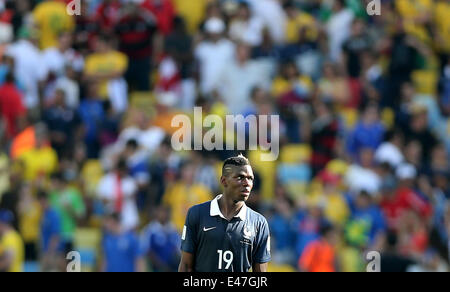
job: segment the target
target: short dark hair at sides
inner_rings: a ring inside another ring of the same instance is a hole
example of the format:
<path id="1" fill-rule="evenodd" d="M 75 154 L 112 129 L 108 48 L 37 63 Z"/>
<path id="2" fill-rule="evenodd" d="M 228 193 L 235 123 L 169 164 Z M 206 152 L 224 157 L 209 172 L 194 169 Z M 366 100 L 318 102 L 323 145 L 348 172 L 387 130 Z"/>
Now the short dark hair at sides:
<path id="1" fill-rule="evenodd" d="M 250 163 L 248 159 L 241 154 L 237 155 L 239 156 L 229 158 L 225 160 L 225 161 L 222 168 L 222 175 L 227 176 L 229 175 L 229 171 L 227 170 L 227 166 L 229 165 L 241 167 L 239 166 L 245 166 L 250 165 Z"/>

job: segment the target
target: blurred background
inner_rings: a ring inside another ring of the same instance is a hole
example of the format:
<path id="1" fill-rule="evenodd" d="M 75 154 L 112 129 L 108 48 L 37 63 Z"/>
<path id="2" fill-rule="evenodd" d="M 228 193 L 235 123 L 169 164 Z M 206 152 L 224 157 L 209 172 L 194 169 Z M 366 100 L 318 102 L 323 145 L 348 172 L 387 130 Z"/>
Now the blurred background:
<path id="1" fill-rule="evenodd" d="M 192 116 L 194 106 L 202 107 L 203 115 L 214 114 L 224 118 L 226 114 L 280 115 L 280 155 L 275 162 L 260 161 L 261 150 L 243 152 L 251 160 L 257 183 L 247 204 L 267 218 L 271 227 L 272 258 L 268 271 L 366 271 L 368 251 L 381 252 L 381 271 L 448 271 L 450 239 L 450 119 L 450 0 L 380 0 L 381 16 L 368 16 L 366 8 L 370 1 L 350 0 L 191 0 L 60 0 L 0 0 L 0 271 L 66 271 L 66 254 L 72 250 L 80 253 L 82 271 L 177 271 L 180 253 L 180 232 L 190 206 L 210 200 L 221 192 L 219 180 L 223 160 L 239 153 L 231 151 L 173 151 L 171 137 L 178 129 L 170 127 L 172 118 L 181 113 Z M 80 15 L 69 16 L 65 6 L 72 2 Z M 226 140 L 235 134 L 225 131 Z M 239 135 L 248 135 L 248 129 Z"/>

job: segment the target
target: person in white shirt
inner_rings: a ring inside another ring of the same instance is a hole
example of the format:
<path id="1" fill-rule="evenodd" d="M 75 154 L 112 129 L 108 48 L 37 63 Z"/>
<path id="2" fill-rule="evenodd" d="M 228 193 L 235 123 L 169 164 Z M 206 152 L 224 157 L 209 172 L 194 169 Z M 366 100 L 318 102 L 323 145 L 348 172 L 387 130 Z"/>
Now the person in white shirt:
<path id="1" fill-rule="evenodd" d="M 200 90 L 202 94 L 209 94 L 216 90 L 219 84 L 219 80 L 225 66 L 232 60 L 235 48 L 234 44 L 229 40 L 223 36 L 227 27 L 221 18 L 212 18 L 205 22 L 205 29 L 208 35 L 208 38 L 197 46 L 195 50 L 195 58 L 199 64 L 200 82 Z"/>
<path id="2" fill-rule="evenodd" d="M 97 190 L 98 197 L 103 201 L 107 212 L 117 212 L 121 217 L 121 226 L 123 229 L 128 231 L 133 230 L 139 226 L 139 219 L 138 210 L 136 202 L 136 193 L 138 189 L 135 180 L 129 176 L 126 161 L 120 160 L 117 164 L 115 170 L 105 175 L 100 181 Z"/>
<path id="3" fill-rule="evenodd" d="M 229 35 L 233 41 L 242 42 L 252 47 L 261 45 L 263 38 L 264 23 L 260 18 L 253 15 L 248 4 L 244 2 L 239 5 L 239 8 L 236 17 L 232 21 L 230 26 Z"/>
<path id="4" fill-rule="evenodd" d="M 387 138 L 385 142 L 381 144 L 375 152 L 374 158 L 376 163 L 380 164 L 387 163 L 393 168 L 395 168 L 404 162 L 405 158 L 401 150 L 403 147 L 403 134 L 400 130 L 395 130 L 387 133 Z"/>
<path id="5" fill-rule="evenodd" d="M 36 31 L 26 28 L 21 28 L 18 34 L 18 41 L 12 44 L 6 48 L 5 55 L 12 57 L 15 61 L 15 77 L 25 88 L 24 100 L 25 106 L 29 109 L 35 109 L 39 107 L 40 103 L 39 95 L 40 96 L 39 88 L 41 84 L 46 81 L 48 74 L 48 69 L 46 63 L 43 61 L 42 54 L 37 45 L 38 41 L 38 35 Z"/>
<path id="6" fill-rule="evenodd" d="M 355 163 L 350 166 L 347 172 L 345 177 L 345 181 L 348 186 L 350 191 L 354 194 L 358 194 L 359 192 L 364 191 L 372 195 L 376 195 L 379 191 L 381 187 L 382 182 L 380 177 L 373 169 L 373 150 L 369 148 L 362 148 L 359 154 L 359 163 Z"/>
<path id="7" fill-rule="evenodd" d="M 43 60 L 46 64 L 50 72 L 54 74 L 57 78 L 65 75 L 66 66 L 69 65 L 78 73 L 82 72 L 84 67 L 84 59 L 81 55 L 71 48 L 73 42 L 73 38 L 72 34 L 68 32 L 63 32 L 59 37 L 59 41 L 58 46 L 46 49 L 43 53 Z"/>
<path id="8" fill-rule="evenodd" d="M 285 29 L 287 20 L 287 16 L 281 4 L 282 1 L 274 0 L 248 0 L 252 11 L 256 17 L 262 19 L 264 26 L 268 28 L 271 38 L 275 44 L 283 44 L 285 37 Z"/>
<path id="9" fill-rule="evenodd" d="M 236 49 L 235 58 L 225 66 L 220 79 L 219 92 L 223 99 L 228 109 L 230 114 L 242 114 L 245 110 L 251 106 L 251 90 L 257 86 L 267 89 L 267 85 L 271 85 L 270 78 L 270 71 L 263 69 L 265 68 L 255 61 L 250 60 L 250 48 L 244 44 L 239 44 Z"/>
<path id="10" fill-rule="evenodd" d="M 326 30 L 328 35 L 329 41 L 329 49 L 330 57 L 331 61 L 336 62 L 340 59 L 342 51 L 342 47 L 345 41 L 350 37 L 352 24 L 355 17 L 353 11 L 347 8 L 346 9 L 345 0 L 335 0 L 333 8 L 333 13 L 326 25 Z"/>

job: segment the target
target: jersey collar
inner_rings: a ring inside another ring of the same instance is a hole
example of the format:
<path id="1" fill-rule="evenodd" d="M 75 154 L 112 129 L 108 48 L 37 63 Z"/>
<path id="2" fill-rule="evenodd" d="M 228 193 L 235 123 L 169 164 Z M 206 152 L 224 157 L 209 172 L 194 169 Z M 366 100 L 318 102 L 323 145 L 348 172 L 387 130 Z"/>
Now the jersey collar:
<path id="1" fill-rule="evenodd" d="M 224 195 L 218 195 L 215 199 L 211 201 L 210 214 L 210 216 L 219 216 L 224 219 L 227 220 L 220 210 L 218 200 Z M 244 204 L 243 206 L 237 215 L 236 214 L 235 218 L 239 218 L 243 221 L 247 220 L 246 219 L 247 211 L 247 207 L 245 203 Z"/>

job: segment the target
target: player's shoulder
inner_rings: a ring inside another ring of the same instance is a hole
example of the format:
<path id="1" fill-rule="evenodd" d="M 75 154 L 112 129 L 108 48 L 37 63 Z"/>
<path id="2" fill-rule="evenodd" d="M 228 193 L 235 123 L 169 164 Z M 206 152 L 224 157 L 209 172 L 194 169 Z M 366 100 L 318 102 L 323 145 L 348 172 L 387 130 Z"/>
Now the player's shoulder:
<path id="1" fill-rule="evenodd" d="M 263 224 L 267 224 L 267 219 L 261 214 L 247 206 L 248 211 L 247 216 L 249 216 L 249 220 Z"/>
<path id="2" fill-rule="evenodd" d="M 210 212 L 211 201 L 207 201 L 207 202 L 195 205 L 190 208 L 188 212 L 191 216 L 199 216 L 207 214 L 211 213 Z"/>

